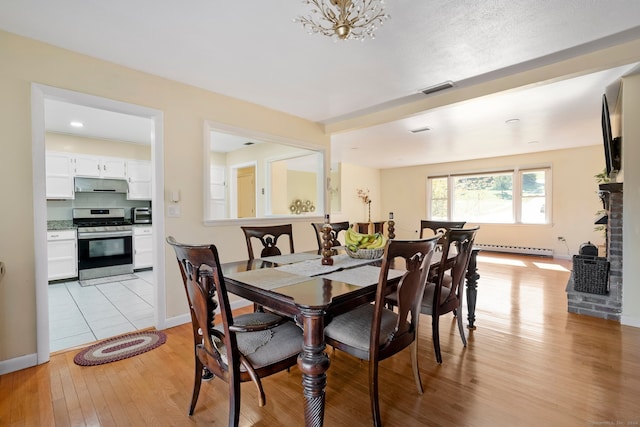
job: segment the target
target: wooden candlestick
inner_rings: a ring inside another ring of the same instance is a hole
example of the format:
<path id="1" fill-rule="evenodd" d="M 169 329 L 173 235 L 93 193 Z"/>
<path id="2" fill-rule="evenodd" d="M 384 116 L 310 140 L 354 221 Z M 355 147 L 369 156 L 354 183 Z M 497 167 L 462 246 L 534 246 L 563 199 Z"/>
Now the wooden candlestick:
<path id="1" fill-rule="evenodd" d="M 332 228 L 330 224 L 328 215 L 326 215 L 324 224 L 322 230 L 322 235 L 323 247 L 322 254 L 323 256 L 321 261 L 322 265 L 333 265 L 333 259 L 332 257 L 333 253 Z"/>
<path id="2" fill-rule="evenodd" d="M 393 212 L 389 212 L 388 231 L 388 238 L 390 239 L 394 239 L 395 237 L 395 224 L 394 219 Z"/>

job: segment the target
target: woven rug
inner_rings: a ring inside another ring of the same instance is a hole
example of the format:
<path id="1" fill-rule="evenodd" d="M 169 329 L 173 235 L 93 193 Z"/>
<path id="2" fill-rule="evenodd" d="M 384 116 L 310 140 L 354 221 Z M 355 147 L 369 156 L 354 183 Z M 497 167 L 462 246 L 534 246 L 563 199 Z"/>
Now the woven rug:
<path id="1" fill-rule="evenodd" d="M 86 366 L 93 366 L 112 362 L 132 357 L 151 350 L 165 343 L 166 341 L 166 336 L 163 332 L 157 331 L 146 331 L 144 332 L 132 333 L 108 339 L 99 343 L 90 346 L 84 349 L 74 357 L 74 361 L 77 365 Z"/>

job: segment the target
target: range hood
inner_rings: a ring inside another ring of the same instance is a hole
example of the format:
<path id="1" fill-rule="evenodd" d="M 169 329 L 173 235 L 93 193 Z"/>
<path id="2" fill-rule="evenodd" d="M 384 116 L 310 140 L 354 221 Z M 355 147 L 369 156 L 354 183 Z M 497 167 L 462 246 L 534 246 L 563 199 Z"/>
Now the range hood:
<path id="1" fill-rule="evenodd" d="M 78 193 L 86 192 L 101 193 L 128 193 L 128 184 L 126 180 L 116 179 L 88 178 L 75 177 L 75 192 Z"/>

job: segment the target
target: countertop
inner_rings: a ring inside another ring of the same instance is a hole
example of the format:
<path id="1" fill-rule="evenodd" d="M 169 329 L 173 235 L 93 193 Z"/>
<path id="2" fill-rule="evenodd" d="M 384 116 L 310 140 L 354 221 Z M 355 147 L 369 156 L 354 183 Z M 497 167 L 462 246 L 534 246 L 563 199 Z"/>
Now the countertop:
<path id="1" fill-rule="evenodd" d="M 47 221 L 47 230 L 50 231 L 60 230 L 73 229 L 78 228 L 74 225 L 72 220 L 50 220 L 52 221 Z"/>

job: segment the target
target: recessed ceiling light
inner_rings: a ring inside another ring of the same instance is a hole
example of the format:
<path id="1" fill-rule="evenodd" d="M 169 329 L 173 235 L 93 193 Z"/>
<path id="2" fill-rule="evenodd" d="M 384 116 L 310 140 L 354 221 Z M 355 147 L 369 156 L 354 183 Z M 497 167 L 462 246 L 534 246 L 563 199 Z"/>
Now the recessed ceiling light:
<path id="1" fill-rule="evenodd" d="M 423 128 L 419 128 L 410 130 L 410 132 L 414 133 L 418 133 L 431 130 L 431 128 L 429 127 L 421 127 Z"/>
<path id="2" fill-rule="evenodd" d="M 78 121 L 71 121 L 70 124 L 70 126 L 74 127 L 79 128 L 83 127 L 83 123 Z"/>
<path id="3" fill-rule="evenodd" d="M 520 119 L 516 118 L 511 118 L 513 119 L 509 119 L 504 122 L 507 124 L 514 124 L 519 123 Z"/>
<path id="4" fill-rule="evenodd" d="M 535 144 L 540 142 L 537 140 L 531 140 L 533 141 L 529 141 L 528 144 Z"/>

